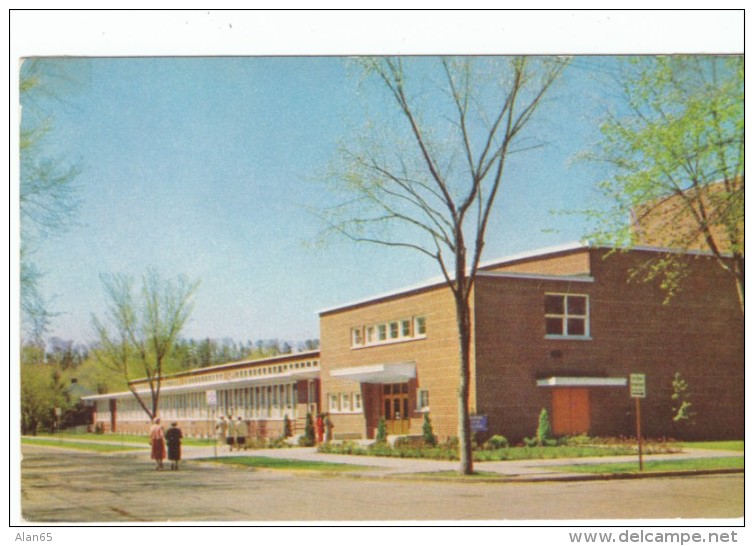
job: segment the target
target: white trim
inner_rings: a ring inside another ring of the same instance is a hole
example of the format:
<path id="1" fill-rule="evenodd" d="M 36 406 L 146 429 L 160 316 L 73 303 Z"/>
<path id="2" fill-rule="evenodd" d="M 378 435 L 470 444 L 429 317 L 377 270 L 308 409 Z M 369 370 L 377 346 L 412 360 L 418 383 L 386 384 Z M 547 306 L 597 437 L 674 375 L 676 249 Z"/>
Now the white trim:
<path id="1" fill-rule="evenodd" d="M 490 277 L 513 278 L 540 280 L 575 282 L 591 283 L 595 282 L 594 277 L 588 276 L 566 275 L 562 276 L 541 274 L 506 272 L 493 272 L 481 271 L 476 275 L 479 277 Z"/>
<path id="2" fill-rule="evenodd" d="M 367 365 L 331 370 L 330 374 L 332 377 L 361 383 L 400 383 L 416 377 L 416 366 L 414 362 L 400 362 L 398 363 L 390 363 Z"/>
<path id="3" fill-rule="evenodd" d="M 624 377 L 562 377 L 555 376 L 537 380 L 537 387 L 623 387 L 627 386 L 627 379 Z"/>

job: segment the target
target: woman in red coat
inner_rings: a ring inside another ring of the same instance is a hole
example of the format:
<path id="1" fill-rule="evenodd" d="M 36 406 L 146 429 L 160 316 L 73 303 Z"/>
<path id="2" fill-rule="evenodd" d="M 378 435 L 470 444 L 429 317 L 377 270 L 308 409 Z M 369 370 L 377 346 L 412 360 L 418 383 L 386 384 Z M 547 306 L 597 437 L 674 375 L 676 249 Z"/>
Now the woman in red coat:
<path id="1" fill-rule="evenodd" d="M 160 423 L 160 418 L 156 418 L 150 430 L 149 436 L 151 448 L 151 458 L 156 461 L 156 470 L 161 470 L 163 467 L 163 462 L 165 458 L 165 446 L 164 433 Z"/>

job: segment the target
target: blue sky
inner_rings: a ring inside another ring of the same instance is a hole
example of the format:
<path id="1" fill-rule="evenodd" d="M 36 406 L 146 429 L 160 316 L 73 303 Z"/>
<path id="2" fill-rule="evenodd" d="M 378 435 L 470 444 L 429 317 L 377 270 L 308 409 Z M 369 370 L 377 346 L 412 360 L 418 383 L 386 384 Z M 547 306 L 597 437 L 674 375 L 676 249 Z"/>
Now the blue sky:
<path id="1" fill-rule="evenodd" d="M 105 302 L 99 274 L 124 273 L 137 276 L 154 266 L 165 278 L 180 274 L 202 281 L 184 337 L 231 337 L 239 341 L 272 337 L 296 341 L 319 336 L 317 310 L 414 284 L 439 274 L 436 264 L 420 254 L 334 240 L 325 246 L 313 245 L 323 225 L 306 210 L 335 204 L 321 180 L 340 143 L 354 136 L 353 127 L 361 125 L 370 96 L 359 91 L 343 57 L 147 57 L 59 59 L 61 71 L 71 76 L 56 100 L 39 103 L 54 123 L 48 151 L 80 163 L 83 172 L 75 179 L 81 201 L 77 226 L 44 242 L 34 257 L 45 274 L 41 286 L 59 315 L 53 322 L 51 335 L 87 342 L 91 340 L 90 316 L 103 313 Z M 597 173 L 572 159 L 597 139 L 596 119 L 615 99 L 609 80 L 617 59 L 593 56 L 576 58 L 529 129 L 546 146 L 516 156 L 509 165 L 488 234 L 484 260 L 581 239 L 587 229 L 579 217 L 555 215 L 551 211 L 583 207 L 592 199 Z"/>

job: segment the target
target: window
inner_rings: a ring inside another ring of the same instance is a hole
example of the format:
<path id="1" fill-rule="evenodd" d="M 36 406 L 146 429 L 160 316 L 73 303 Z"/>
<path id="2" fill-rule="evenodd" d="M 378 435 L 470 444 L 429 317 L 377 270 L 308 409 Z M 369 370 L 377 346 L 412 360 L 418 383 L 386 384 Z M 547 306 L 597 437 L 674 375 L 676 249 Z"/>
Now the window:
<path id="1" fill-rule="evenodd" d="M 353 410 L 356 411 L 360 412 L 362 409 L 362 395 L 359 393 L 355 393 L 353 396 Z"/>
<path id="2" fill-rule="evenodd" d="M 339 410 L 339 398 L 338 394 L 330 394 L 328 398 L 329 400 L 329 411 L 334 412 L 338 412 Z"/>
<path id="3" fill-rule="evenodd" d="M 545 294 L 545 324 L 547 337 L 562 337 L 589 338 L 588 296 L 584 295 L 550 294 Z"/>
<path id="4" fill-rule="evenodd" d="M 407 319 L 401 321 L 401 337 L 402 337 L 406 338 L 411 337 L 411 321 Z"/>
<path id="5" fill-rule="evenodd" d="M 351 411 L 351 395 L 347 393 L 343 393 L 342 395 L 341 393 L 341 404 L 340 408 L 342 412 L 347 412 Z"/>
<path id="6" fill-rule="evenodd" d="M 360 327 L 358 328 L 352 328 L 352 346 L 359 346 L 363 345 L 362 329 Z"/>
<path id="7" fill-rule="evenodd" d="M 415 336 L 417 337 L 426 335 L 426 321 L 424 317 L 417 317 L 414 319 L 415 325 Z"/>
<path id="8" fill-rule="evenodd" d="M 367 344 L 373 344 L 376 340 L 375 331 L 375 327 L 373 326 L 368 326 L 366 329 L 366 340 Z"/>
<path id="9" fill-rule="evenodd" d="M 377 326 L 378 332 L 378 341 L 385 341 L 387 338 L 387 325 L 385 324 L 381 324 Z"/>
<path id="10" fill-rule="evenodd" d="M 390 335 L 390 339 L 397 339 L 399 336 L 399 323 L 396 321 L 389 323 Z"/>
<path id="11" fill-rule="evenodd" d="M 426 389 L 417 389 L 417 411 L 424 412 L 429 411 L 429 391 Z"/>

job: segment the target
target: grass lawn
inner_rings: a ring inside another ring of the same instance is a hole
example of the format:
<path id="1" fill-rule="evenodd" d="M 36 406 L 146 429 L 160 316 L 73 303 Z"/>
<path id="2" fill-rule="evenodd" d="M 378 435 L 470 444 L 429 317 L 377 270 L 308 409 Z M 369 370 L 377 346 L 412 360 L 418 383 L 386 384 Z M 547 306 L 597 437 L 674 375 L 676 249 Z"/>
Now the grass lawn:
<path id="1" fill-rule="evenodd" d="M 58 447 L 68 449 L 103 452 L 127 451 L 145 449 L 149 446 L 143 448 L 139 447 L 113 444 L 98 442 L 72 441 L 65 441 L 44 437 L 37 437 L 33 438 L 22 438 L 22 444 L 44 445 Z"/>
<path id="2" fill-rule="evenodd" d="M 734 469 L 744 469 L 744 457 L 725 457 L 723 458 L 695 459 L 688 459 L 657 461 L 644 461 L 644 472 L 650 472 L 709 470 Z M 548 467 L 549 470 L 578 473 L 639 473 L 638 458 L 636 462 L 626 463 L 582 464 Z"/>
<path id="3" fill-rule="evenodd" d="M 744 440 L 734 440 L 732 441 L 714 441 L 705 442 L 701 441 L 697 442 L 684 442 L 680 443 L 681 447 L 688 448 L 710 449 L 715 450 L 737 451 L 744 452 Z"/>
<path id="4" fill-rule="evenodd" d="M 292 470 L 298 470 L 334 472 L 357 470 L 367 468 L 363 466 L 337 463 L 314 461 L 307 461 L 270 457 L 248 456 L 239 456 L 237 457 L 229 457 L 209 458 L 197 459 L 206 462 L 215 462 L 223 464 L 230 464 L 246 466 L 257 468 Z"/>

